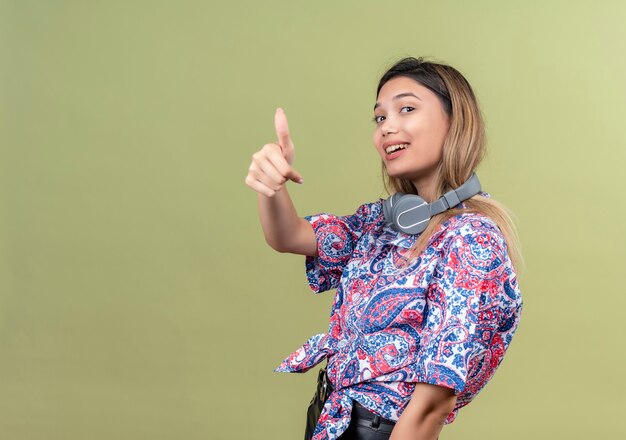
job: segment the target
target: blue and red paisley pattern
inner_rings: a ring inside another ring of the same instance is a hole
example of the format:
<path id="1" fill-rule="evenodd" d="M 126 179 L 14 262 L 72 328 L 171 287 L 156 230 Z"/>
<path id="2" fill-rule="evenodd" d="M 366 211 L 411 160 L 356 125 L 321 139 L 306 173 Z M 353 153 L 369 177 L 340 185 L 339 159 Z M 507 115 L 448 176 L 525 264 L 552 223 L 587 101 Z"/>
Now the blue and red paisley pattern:
<path id="1" fill-rule="evenodd" d="M 408 261 L 407 256 L 417 237 L 397 232 L 385 224 L 381 200 L 360 206 L 355 214 L 341 217 L 325 214 L 306 217 L 313 227 L 318 242 L 318 257 L 306 257 L 306 274 L 312 290 L 317 293 L 336 288 L 328 333 L 314 335 L 300 348 L 285 359 L 275 372 L 305 372 L 324 360 L 328 360 L 328 375 L 335 388 L 323 410 L 315 431 L 313 440 L 331 440 L 339 437 L 349 425 L 353 400 L 357 401 L 373 412 L 388 419 L 397 420 L 408 403 L 417 382 L 424 382 L 454 389 L 458 402 L 445 423 L 453 422 L 459 408 L 470 402 L 493 375 L 501 361 L 517 327 L 522 307 L 522 299 L 502 234 L 490 219 L 475 213 L 465 213 L 447 220 L 431 238 L 427 247 L 418 258 Z"/>

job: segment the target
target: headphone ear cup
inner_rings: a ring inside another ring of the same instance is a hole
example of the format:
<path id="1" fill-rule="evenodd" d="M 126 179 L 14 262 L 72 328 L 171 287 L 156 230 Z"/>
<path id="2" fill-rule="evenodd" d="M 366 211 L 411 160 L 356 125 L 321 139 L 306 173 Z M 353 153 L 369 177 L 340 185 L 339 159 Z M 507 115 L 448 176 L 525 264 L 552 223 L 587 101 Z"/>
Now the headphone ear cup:
<path id="1" fill-rule="evenodd" d="M 400 192 L 394 194 L 385 200 L 382 207 L 385 220 L 387 224 L 393 224 L 393 220 L 392 211 L 393 208 L 397 203 L 405 194 Z"/>
<path id="2" fill-rule="evenodd" d="M 423 232 L 426 228 L 430 220 L 430 205 L 423 199 L 416 195 L 404 195 L 395 203 L 390 212 L 396 230 L 413 235 Z"/>

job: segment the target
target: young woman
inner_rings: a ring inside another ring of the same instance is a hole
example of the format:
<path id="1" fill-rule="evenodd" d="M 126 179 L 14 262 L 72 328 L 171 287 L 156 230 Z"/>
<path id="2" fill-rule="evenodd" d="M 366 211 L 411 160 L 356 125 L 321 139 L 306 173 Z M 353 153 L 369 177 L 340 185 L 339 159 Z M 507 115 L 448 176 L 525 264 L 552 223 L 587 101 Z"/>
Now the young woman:
<path id="1" fill-rule="evenodd" d="M 466 79 L 451 66 L 406 57 L 390 68 L 379 81 L 374 109 L 374 145 L 381 158 L 387 186 L 397 193 L 393 197 L 361 205 L 353 215 L 337 216 L 326 213 L 299 218 L 285 187 L 287 180 L 302 183 L 302 177 L 293 167 L 294 149 L 284 112 L 278 108 L 274 119 L 278 142 L 268 144 L 254 154 L 245 183 L 257 192 L 260 218 L 267 243 L 277 251 L 305 255 L 308 282 L 315 293 L 336 288 L 328 333 L 315 335 L 284 361 L 275 371 L 304 372 L 327 358 L 327 377 L 332 390 L 318 420 L 312 439 L 366 439 L 417 440 L 436 439 L 443 425 L 453 421 L 459 408 L 469 403 L 491 378 L 503 358 L 519 322 L 522 302 L 514 266 L 520 259 L 513 226 L 504 208 L 482 191 L 474 173 L 484 153 L 484 125 L 475 95 Z"/>

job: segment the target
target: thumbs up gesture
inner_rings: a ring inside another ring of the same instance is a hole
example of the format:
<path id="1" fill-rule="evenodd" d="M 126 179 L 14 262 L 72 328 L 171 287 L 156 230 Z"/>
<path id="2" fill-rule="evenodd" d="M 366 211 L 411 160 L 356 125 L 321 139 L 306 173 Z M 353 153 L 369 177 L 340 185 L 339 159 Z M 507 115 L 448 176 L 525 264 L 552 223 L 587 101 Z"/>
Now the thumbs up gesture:
<path id="1" fill-rule="evenodd" d="M 272 143 L 264 145 L 262 149 L 253 154 L 252 161 L 245 179 L 245 183 L 250 187 L 259 193 L 272 198 L 283 186 L 288 179 L 299 184 L 303 182 L 302 176 L 295 170 L 291 166 L 294 160 L 295 151 L 293 143 L 290 137 L 287 119 L 283 110 L 279 108 L 275 114 L 275 127 L 277 138 L 277 143 Z"/>

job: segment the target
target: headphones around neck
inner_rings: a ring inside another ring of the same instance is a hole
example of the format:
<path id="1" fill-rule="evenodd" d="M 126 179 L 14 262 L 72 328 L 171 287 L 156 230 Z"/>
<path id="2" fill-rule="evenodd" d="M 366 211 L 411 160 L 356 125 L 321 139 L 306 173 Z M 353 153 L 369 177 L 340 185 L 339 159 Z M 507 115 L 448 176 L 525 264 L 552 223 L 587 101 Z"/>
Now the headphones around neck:
<path id="1" fill-rule="evenodd" d="M 383 203 L 383 211 L 385 220 L 387 224 L 391 225 L 394 230 L 408 234 L 414 235 L 423 232 L 426 228 L 432 216 L 439 214 L 451 208 L 481 192 L 481 185 L 475 173 L 472 173 L 469 179 L 459 187 L 446 193 L 437 200 L 429 204 L 419 196 L 411 194 L 397 193 L 387 199 Z"/>

